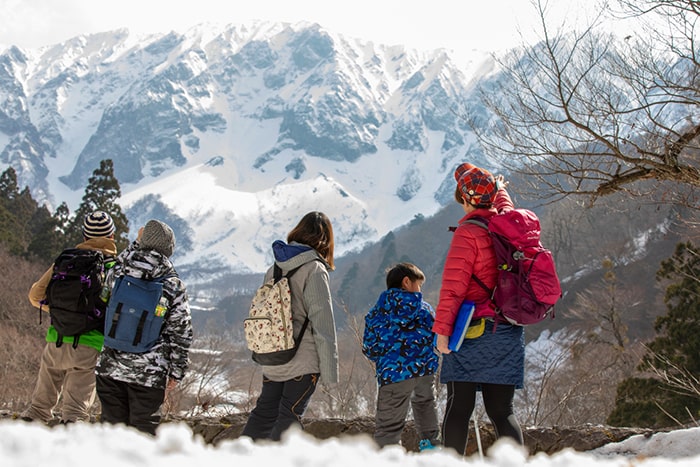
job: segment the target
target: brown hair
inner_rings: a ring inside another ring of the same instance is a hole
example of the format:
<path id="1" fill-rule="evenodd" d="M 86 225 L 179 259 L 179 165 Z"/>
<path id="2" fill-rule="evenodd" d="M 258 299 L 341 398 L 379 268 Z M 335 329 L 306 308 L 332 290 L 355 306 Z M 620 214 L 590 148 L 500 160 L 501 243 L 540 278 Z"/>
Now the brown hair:
<path id="1" fill-rule="evenodd" d="M 464 204 L 464 198 L 458 184 L 457 184 L 456 188 L 455 186 L 454 198 L 457 203 L 461 205 Z"/>
<path id="2" fill-rule="evenodd" d="M 407 277 L 414 282 L 418 280 L 425 281 L 425 275 L 418 267 L 411 263 L 399 263 L 387 270 L 386 281 L 387 289 L 394 288 L 402 288 L 403 277 Z"/>
<path id="3" fill-rule="evenodd" d="M 287 242 L 297 242 L 311 247 L 317 251 L 328 264 L 331 270 L 335 270 L 334 261 L 334 237 L 332 225 L 330 220 L 324 213 L 317 211 L 313 211 L 306 214 L 299 222 L 289 233 L 287 237 Z"/>

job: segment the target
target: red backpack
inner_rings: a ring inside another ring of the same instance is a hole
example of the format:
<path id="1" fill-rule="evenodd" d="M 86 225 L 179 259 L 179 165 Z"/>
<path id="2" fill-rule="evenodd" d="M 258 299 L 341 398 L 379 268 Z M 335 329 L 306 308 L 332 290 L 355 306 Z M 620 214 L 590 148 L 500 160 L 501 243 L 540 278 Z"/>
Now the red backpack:
<path id="1" fill-rule="evenodd" d="M 490 293 L 498 315 L 506 321 L 516 325 L 525 325 L 538 323 L 548 316 L 554 317 L 554 305 L 562 296 L 562 290 L 551 251 L 543 247 L 540 241 L 540 222 L 534 212 L 526 209 L 514 209 L 497 215 L 488 220 L 478 217 L 466 221 L 487 229 L 492 239 L 497 259 L 498 275 L 496 286 L 492 291 L 476 275 L 471 276 L 478 284 Z"/>

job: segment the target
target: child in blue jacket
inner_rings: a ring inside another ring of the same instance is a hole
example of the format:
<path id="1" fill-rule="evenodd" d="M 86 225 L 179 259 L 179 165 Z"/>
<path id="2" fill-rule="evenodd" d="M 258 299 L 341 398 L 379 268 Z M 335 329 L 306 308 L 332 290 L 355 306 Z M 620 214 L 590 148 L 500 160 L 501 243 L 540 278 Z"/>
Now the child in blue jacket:
<path id="1" fill-rule="evenodd" d="M 388 270 L 386 278 L 387 291 L 382 292 L 377 302 L 366 315 L 362 349 L 365 356 L 375 363 L 378 386 L 374 440 L 381 447 L 400 442 L 410 404 L 420 441 L 419 446 L 421 450 L 431 448 L 439 444 L 439 429 L 434 388 L 435 374 L 439 365 L 439 357 L 434 348 L 435 336 L 431 329 L 434 321 L 434 312 L 431 306 L 422 299 L 421 288 L 425 280 L 423 272 L 411 263 L 400 263 Z"/>

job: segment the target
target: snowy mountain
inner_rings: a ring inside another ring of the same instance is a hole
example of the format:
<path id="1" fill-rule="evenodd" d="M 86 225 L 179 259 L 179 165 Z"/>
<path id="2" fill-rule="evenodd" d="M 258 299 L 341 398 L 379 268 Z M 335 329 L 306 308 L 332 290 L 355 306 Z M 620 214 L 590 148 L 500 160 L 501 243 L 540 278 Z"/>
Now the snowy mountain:
<path id="1" fill-rule="evenodd" d="M 258 23 L 223 27 L 201 25 L 186 32 L 137 37 L 124 30 L 76 37 L 66 42 L 35 50 L 5 49 L 0 56 L 0 171 L 12 166 L 17 171 L 20 186 L 29 186 L 34 196 L 52 208 L 65 200 L 73 211 L 79 203 L 88 178 L 103 159 L 112 158 L 123 196 L 120 203 L 127 213 L 134 238 L 136 228 L 153 215 L 170 222 L 178 237 L 177 264 L 203 282 L 225 273 L 261 273 L 270 264 L 270 242 L 285 235 L 303 214 L 313 209 L 327 212 L 334 224 L 338 256 L 353 251 L 419 216 L 433 215 L 452 198 L 453 168 L 464 159 L 489 166 L 474 144 L 473 135 L 457 114 L 469 100 L 473 83 L 493 72 L 494 62 L 487 54 L 477 55 L 468 63 L 455 63 L 444 50 L 416 51 L 343 37 L 314 24 Z"/>

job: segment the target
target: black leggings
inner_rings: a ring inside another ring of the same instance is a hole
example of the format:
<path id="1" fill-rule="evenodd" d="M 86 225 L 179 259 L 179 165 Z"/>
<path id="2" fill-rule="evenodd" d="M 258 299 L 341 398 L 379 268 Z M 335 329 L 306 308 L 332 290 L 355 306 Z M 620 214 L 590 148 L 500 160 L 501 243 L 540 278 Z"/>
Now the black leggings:
<path id="1" fill-rule="evenodd" d="M 442 427 L 443 446 L 455 449 L 460 455 L 464 455 L 468 439 L 469 421 L 475 407 L 477 388 L 480 384 L 486 412 L 494 427 L 497 437 L 511 437 L 522 446 L 523 442 L 522 431 L 513 413 L 513 400 L 515 387 L 511 385 L 490 384 L 466 382 L 447 382 L 447 398 L 446 409 Z"/>

